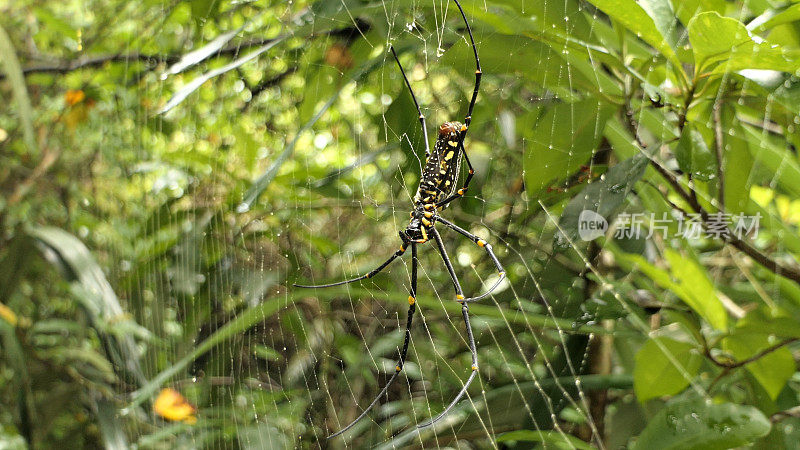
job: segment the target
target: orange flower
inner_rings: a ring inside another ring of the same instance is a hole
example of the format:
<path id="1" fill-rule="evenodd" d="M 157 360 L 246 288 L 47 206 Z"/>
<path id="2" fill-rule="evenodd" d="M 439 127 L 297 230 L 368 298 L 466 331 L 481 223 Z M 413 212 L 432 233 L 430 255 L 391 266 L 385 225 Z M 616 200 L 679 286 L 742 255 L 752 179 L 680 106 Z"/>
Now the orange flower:
<path id="1" fill-rule="evenodd" d="M 159 394 L 154 403 L 154 410 L 156 414 L 170 421 L 182 421 L 189 424 L 194 424 L 197 420 L 195 414 L 197 409 L 192 405 L 176 390 L 169 388 L 164 388 Z"/>
<path id="2" fill-rule="evenodd" d="M 68 90 L 65 94 L 65 101 L 68 106 L 73 106 L 79 103 L 85 99 L 85 93 L 81 90 Z"/>

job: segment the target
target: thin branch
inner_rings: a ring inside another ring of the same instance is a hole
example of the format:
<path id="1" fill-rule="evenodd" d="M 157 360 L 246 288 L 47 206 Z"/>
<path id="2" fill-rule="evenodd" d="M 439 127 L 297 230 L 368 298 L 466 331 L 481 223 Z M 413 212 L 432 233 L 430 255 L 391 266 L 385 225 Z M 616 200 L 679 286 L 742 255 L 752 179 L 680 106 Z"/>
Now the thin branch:
<path id="1" fill-rule="evenodd" d="M 787 345 L 797 342 L 800 338 L 791 338 L 780 342 L 759 352 L 752 356 L 743 360 L 734 363 L 730 363 L 727 367 L 732 369 L 740 367 L 756 361 L 761 358 Z"/>
<path id="2" fill-rule="evenodd" d="M 642 152 L 649 160 L 652 166 L 689 205 L 694 211 L 700 215 L 702 226 L 708 230 L 711 226 L 708 213 L 699 202 L 692 187 L 688 192 L 682 185 L 676 175 L 667 169 L 646 151 L 647 146 L 638 135 L 638 123 L 630 116 L 625 122 L 633 135 Z M 745 241 L 731 233 L 720 234 L 721 239 L 747 255 L 764 267 L 774 273 L 785 277 L 800 285 L 800 267 L 785 265 L 774 260 Z"/>
<path id="3" fill-rule="evenodd" d="M 292 74 L 298 70 L 299 66 L 293 66 L 272 78 L 262 81 L 255 86 L 247 88 L 251 91 L 251 99 L 242 107 L 241 111 L 243 112 L 247 111 L 254 102 L 255 98 L 264 91 L 279 84 L 281 82 L 288 76 Z"/>
<path id="4" fill-rule="evenodd" d="M 775 413 L 770 416 L 770 420 L 772 423 L 776 423 L 786 418 L 793 417 L 800 418 L 800 406 L 796 406 L 789 409 Z"/>
<path id="5" fill-rule="evenodd" d="M 178 62 L 184 54 L 149 54 L 137 52 L 124 53 L 81 57 L 74 60 L 61 61 L 54 63 L 30 66 L 22 69 L 24 75 L 40 73 L 51 73 L 62 74 L 86 68 L 100 67 L 108 63 L 117 63 L 121 62 L 128 63 L 135 61 L 142 62 L 154 66 L 162 63 L 171 64 Z M 238 54 L 243 49 L 265 45 L 273 41 L 275 39 L 255 39 L 224 47 L 214 54 L 218 57 Z M 5 76 L 0 75 L 0 80 Z"/>

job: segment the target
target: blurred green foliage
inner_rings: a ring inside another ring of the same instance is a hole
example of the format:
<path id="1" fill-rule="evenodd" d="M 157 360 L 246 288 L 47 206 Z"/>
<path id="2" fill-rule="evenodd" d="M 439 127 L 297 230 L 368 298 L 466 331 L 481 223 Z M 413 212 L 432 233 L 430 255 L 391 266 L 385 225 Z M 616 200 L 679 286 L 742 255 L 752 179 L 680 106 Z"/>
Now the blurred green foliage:
<path id="1" fill-rule="evenodd" d="M 482 57 L 484 78 L 466 147 L 477 172 L 468 194 L 442 214 L 493 243 L 511 281 L 494 295 L 471 306 L 480 362 L 480 378 L 442 424 L 418 432 L 414 425 L 443 410 L 469 373 L 470 358 L 447 273 L 432 246 L 422 246 L 418 319 L 403 375 L 369 417 L 339 439 L 324 439 L 357 416 L 389 378 L 402 338 L 409 270 L 400 262 L 367 283 L 310 291 L 291 288 L 293 282 L 338 280 L 370 270 L 396 250 L 418 180 L 424 133 L 387 45 L 394 44 L 433 131 L 439 123 L 464 117 L 473 85 L 474 59 L 454 2 L 436 0 L 207 1 L 11 0 L 0 5 L 0 308 L 0 448 L 231 448 L 457 446 L 520 448 L 796 448 L 799 427 L 797 354 L 800 337 L 800 162 L 797 154 L 800 118 L 800 7 L 771 1 L 588 0 L 462 0 Z M 481 250 L 458 236 L 442 232 L 466 293 L 476 293 L 492 282 L 493 267 Z M 197 410 L 181 422 L 156 413 L 153 403 L 163 388 L 173 388 Z M 586 209 L 612 225 L 592 241 L 582 240 Z M 737 238 L 732 217 L 759 217 L 758 232 Z M 618 232 L 635 217 L 664 219 L 657 226 L 645 220 L 640 235 Z M 705 233 L 688 236 L 682 217 Z"/>

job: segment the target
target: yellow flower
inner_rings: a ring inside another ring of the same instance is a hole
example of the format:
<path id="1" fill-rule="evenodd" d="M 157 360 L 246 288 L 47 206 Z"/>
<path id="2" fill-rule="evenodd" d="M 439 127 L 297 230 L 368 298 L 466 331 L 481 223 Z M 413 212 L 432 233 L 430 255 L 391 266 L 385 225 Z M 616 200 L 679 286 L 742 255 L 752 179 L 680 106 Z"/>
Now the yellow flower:
<path id="1" fill-rule="evenodd" d="M 194 424 L 197 420 L 195 414 L 197 409 L 189 403 L 178 391 L 170 388 L 164 388 L 159 394 L 154 403 L 154 410 L 156 414 L 170 421 L 182 421 L 189 424 Z"/>
<path id="2" fill-rule="evenodd" d="M 4 320 L 13 326 L 16 326 L 18 322 L 18 318 L 16 314 L 9 308 L 5 304 L 0 303 L 0 318 Z"/>

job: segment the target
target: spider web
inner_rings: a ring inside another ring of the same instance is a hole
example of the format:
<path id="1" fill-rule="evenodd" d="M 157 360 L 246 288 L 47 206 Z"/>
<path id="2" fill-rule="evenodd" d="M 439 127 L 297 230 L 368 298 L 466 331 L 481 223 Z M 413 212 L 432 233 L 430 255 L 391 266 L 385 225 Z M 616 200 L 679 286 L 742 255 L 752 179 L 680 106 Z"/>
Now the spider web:
<path id="1" fill-rule="evenodd" d="M 149 189 L 143 198 L 131 198 L 155 211 L 141 233 L 141 249 L 122 249 L 110 257 L 123 262 L 111 275 L 128 283 L 120 295 L 141 306 L 135 320 L 153 334 L 141 361 L 144 374 L 163 374 L 210 339 L 220 339 L 163 381 L 198 407 L 198 424 L 177 423 L 154 430 L 151 417 L 138 417 L 129 431 L 142 447 L 276 448 L 325 446 L 325 437 L 345 426 L 368 405 L 393 373 L 405 326 L 410 273 L 410 252 L 373 279 L 337 288 L 306 290 L 290 287 L 293 282 L 325 283 L 353 277 L 376 267 L 399 247 L 398 232 L 405 228 L 420 173 L 423 137 L 411 100 L 386 45 L 394 43 L 428 122 L 428 137 L 446 120 L 463 120 L 473 84 L 469 42 L 454 2 L 443 0 L 384 1 L 370 11 L 370 25 L 357 18 L 366 13 L 347 1 L 273 7 L 244 21 L 237 7 L 222 7 L 216 20 L 200 21 L 196 27 L 208 41 L 232 31 L 242 57 L 258 47 L 244 45 L 253 36 L 287 37 L 240 66 L 220 72 L 149 126 L 152 111 L 140 107 L 134 120 L 140 137 L 129 144 L 144 149 L 160 138 L 157 162 L 136 166 L 135 174 Z M 330 445 L 349 447 L 456 447 L 466 440 L 478 447 L 498 447 L 501 434 L 518 429 L 544 433 L 544 448 L 575 446 L 575 435 L 597 447 L 617 448 L 613 429 L 636 405 L 631 395 L 600 424 L 593 419 L 594 383 L 609 379 L 629 393 L 631 380 L 606 372 L 590 350 L 612 334 L 609 322 L 595 320 L 594 308 L 606 298 L 635 319 L 616 328 L 614 334 L 642 341 L 651 330 L 615 289 L 627 280 L 611 278 L 600 269 L 595 248 L 570 240 L 558 246 L 559 208 L 528 196 L 522 186 L 521 161 L 531 145 L 551 145 L 526 135 L 528 113 L 558 102 L 563 94 L 509 74 L 511 69 L 540 50 L 533 39 L 509 38 L 481 20 L 493 6 L 471 3 L 467 13 L 484 66 L 484 77 L 466 147 L 477 172 L 468 192 L 441 215 L 492 243 L 510 276 L 493 295 L 469 306 L 481 370 L 466 397 L 433 428 L 415 428 L 444 409 L 470 375 L 470 354 L 450 279 L 433 244 L 420 246 L 419 286 L 410 349 L 401 375 L 370 415 Z M 467 297 L 482 292 L 497 278 L 484 252 L 458 235 L 439 227 Z M 172 97 L 198 75 L 221 67 L 200 57 L 189 74 L 145 74 L 141 97 Z M 557 83 L 571 85 L 578 67 L 555 62 L 545 53 L 542 66 L 559 66 Z M 153 28 L 180 35 L 168 22 L 155 22 L 128 45 L 156 44 L 146 33 Z M 287 79 L 254 95 L 257 83 L 286 72 Z M 581 8 L 559 19 L 568 24 L 597 14 Z M 140 258 L 134 274 L 125 263 L 133 252 Z M 560 130 L 559 117 L 535 125 Z M 224 338 L 218 336 L 233 323 L 242 325 Z M 251 198 L 253 179 L 263 187 Z M 496 43 L 513 43 L 512 48 L 496 48 Z M 221 204 L 236 214 L 219 213 Z M 170 4 L 159 12 L 173 14 Z M 232 202 L 225 192 L 238 192 Z M 178 122 L 181 129 L 164 131 Z"/>

